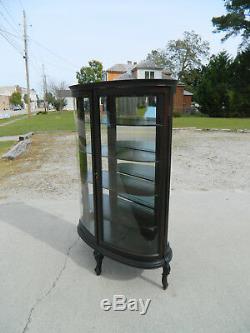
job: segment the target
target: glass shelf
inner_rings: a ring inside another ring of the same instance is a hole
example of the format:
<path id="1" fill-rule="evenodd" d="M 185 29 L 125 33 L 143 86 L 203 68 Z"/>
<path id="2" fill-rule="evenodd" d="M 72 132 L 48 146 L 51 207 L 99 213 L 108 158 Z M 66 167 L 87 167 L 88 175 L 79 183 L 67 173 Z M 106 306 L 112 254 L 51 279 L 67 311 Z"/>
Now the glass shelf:
<path id="1" fill-rule="evenodd" d="M 156 236 L 158 229 L 155 222 L 154 211 L 153 209 L 143 206 L 129 200 L 127 200 L 121 197 L 117 197 L 116 212 L 111 209 L 112 202 L 111 204 L 109 195 L 103 194 L 103 213 L 104 219 L 110 221 L 114 226 L 118 224 L 123 225 L 129 233 L 131 229 L 135 231 L 137 230 L 144 239 L 149 240 L 153 240 Z"/>
<path id="2" fill-rule="evenodd" d="M 156 126 L 156 119 L 154 118 L 117 118 L 116 123 L 117 126 Z M 107 119 L 102 119 L 101 122 L 102 125 L 106 125 L 108 124 L 106 120 Z"/>
<path id="3" fill-rule="evenodd" d="M 140 164 L 132 163 L 128 163 L 124 162 L 126 163 L 117 163 L 117 171 L 121 173 L 137 177 L 148 180 L 153 181 L 154 181 L 155 177 L 155 168 L 151 165 Z"/>
<path id="4" fill-rule="evenodd" d="M 140 162 L 155 162 L 155 153 L 150 151 L 136 149 L 123 146 L 119 146 L 119 142 L 117 142 L 116 154 L 113 158 L 121 160 L 131 161 Z M 102 146 L 102 157 L 107 157 L 112 158 L 110 154 L 109 153 L 108 147 L 105 143 Z M 91 155 L 91 148 L 88 144 L 87 149 L 87 153 Z"/>
<path id="5" fill-rule="evenodd" d="M 118 193 L 127 193 L 135 195 L 144 196 L 154 196 L 154 182 L 150 181 L 140 178 L 127 175 L 118 173 L 116 175 L 116 189 L 113 185 L 113 188 L 109 179 L 109 175 L 108 171 L 102 171 L 102 186 L 106 189 L 112 190 L 117 192 Z M 88 180 L 91 184 L 92 182 L 93 177 L 92 176 L 92 172 L 90 172 L 88 176 Z"/>
<path id="6" fill-rule="evenodd" d="M 122 193 L 124 194 L 118 194 L 121 196 L 127 199 L 136 203 L 152 209 L 154 209 L 154 204 L 155 206 L 154 200 L 155 202 L 155 196 L 144 196 L 134 195 L 126 193 Z"/>

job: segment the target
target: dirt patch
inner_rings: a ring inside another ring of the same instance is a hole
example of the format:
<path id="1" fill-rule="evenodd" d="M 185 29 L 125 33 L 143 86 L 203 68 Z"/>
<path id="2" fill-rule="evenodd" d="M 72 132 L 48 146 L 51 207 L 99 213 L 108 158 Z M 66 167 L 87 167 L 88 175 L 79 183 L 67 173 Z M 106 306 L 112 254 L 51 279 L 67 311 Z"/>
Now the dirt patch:
<path id="1" fill-rule="evenodd" d="M 244 133 L 200 132 L 188 130 L 173 132 L 173 151 L 172 166 L 171 189 L 196 190 L 204 191 L 209 190 L 250 190 L 250 134 Z M 79 201 L 80 185 L 77 152 L 77 146 L 76 135 L 71 133 L 61 133 L 52 135 L 42 134 L 33 136 L 31 147 L 25 154 L 14 161 L 0 161 L 0 199 L 10 197 L 19 200 L 23 198 L 48 198 L 55 199 L 68 198 Z"/>
<path id="2" fill-rule="evenodd" d="M 0 161 L 0 167 L 3 171 L 0 177 L 0 185 L 1 183 L 0 195 L 6 195 L 19 198 L 24 196 L 34 198 L 49 197 L 51 193 L 53 198 L 59 195 L 66 194 L 71 191 L 71 187 L 72 179 L 75 179 L 75 183 L 79 186 L 76 158 L 76 142 L 75 135 L 70 134 L 50 135 L 41 134 L 33 136 L 32 140 L 32 144 L 29 150 L 23 155 L 13 161 Z M 71 163 L 73 161 L 73 167 Z"/>
<path id="3" fill-rule="evenodd" d="M 250 162 L 250 133 L 236 133 L 181 131 L 174 134 L 173 139 L 172 179 L 172 189 L 201 190 L 227 189 L 234 190 L 250 190 L 250 172 L 249 168 Z"/>

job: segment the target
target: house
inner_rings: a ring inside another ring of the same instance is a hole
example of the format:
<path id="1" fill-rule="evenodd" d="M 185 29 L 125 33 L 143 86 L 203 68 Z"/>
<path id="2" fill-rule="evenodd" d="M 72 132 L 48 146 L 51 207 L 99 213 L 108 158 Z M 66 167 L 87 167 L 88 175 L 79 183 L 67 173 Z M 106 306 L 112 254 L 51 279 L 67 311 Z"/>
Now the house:
<path id="1" fill-rule="evenodd" d="M 108 81 L 117 80 L 121 75 L 126 73 L 130 73 L 133 68 L 136 64 L 137 63 L 133 63 L 130 61 L 128 61 L 127 64 L 116 64 L 110 68 L 106 71 L 106 81 Z"/>
<path id="2" fill-rule="evenodd" d="M 65 105 L 64 109 L 69 110 L 76 110 L 76 102 L 74 97 L 72 97 L 71 92 L 69 89 L 62 89 L 64 90 L 59 90 L 58 93 L 57 92 L 59 98 L 64 98 L 66 102 L 66 107 Z"/>
<path id="3" fill-rule="evenodd" d="M 19 86 L 17 85 L 13 85 L 15 86 L 4 86 L 0 87 L 0 109 L 10 109 L 11 106 L 9 100 L 13 92 L 20 92 L 23 104 L 24 104 L 25 108 L 26 106 L 24 99 L 26 99 L 24 97 L 27 93 L 27 89 Z M 30 89 L 31 109 L 33 112 L 37 107 L 37 95 L 35 90 L 34 89 Z"/>
<path id="4" fill-rule="evenodd" d="M 165 79 L 172 80 L 171 73 L 167 71 L 161 66 L 159 66 L 152 62 L 146 60 L 139 63 L 128 61 L 127 64 L 117 64 L 113 66 L 106 70 L 106 81 L 117 80 L 145 79 Z M 176 88 L 176 92 L 174 96 L 173 106 L 174 112 L 182 113 L 190 109 L 192 101 L 192 93 L 185 90 L 185 85 L 179 82 Z"/>
<path id="5" fill-rule="evenodd" d="M 9 109 L 9 96 L 3 95 L 0 94 L 0 110 L 5 110 Z"/>

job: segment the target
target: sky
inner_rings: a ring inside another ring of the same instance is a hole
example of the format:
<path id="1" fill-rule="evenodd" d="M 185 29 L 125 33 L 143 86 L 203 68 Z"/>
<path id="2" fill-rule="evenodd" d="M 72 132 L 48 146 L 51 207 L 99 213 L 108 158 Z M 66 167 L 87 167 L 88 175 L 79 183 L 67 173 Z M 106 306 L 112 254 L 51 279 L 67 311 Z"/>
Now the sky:
<path id="1" fill-rule="evenodd" d="M 222 44 L 221 40 L 223 34 L 213 33 L 214 28 L 211 22 L 212 16 L 219 16 L 225 13 L 224 0 L 211 0 L 207 1 L 195 0 L 178 0 L 172 1 L 166 0 L 54 0 L 0 0 L 0 30 L 9 32 L 5 34 L 14 46 L 10 45 L 0 34 L 0 86 L 15 85 L 26 86 L 23 54 L 22 27 L 22 13 L 25 8 L 28 25 L 28 46 L 30 61 L 30 85 L 40 94 L 42 90 L 42 63 L 49 83 L 58 83 L 64 81 L 67 85 L 76 84 L 75 73 L 81 67 L 87 65 L 89 60 L 96 59 L 102 62 L 105 69 L 116 63 L 123 63 L 143 60 L 152 49 L 164 48 L 169 40 L 181 38 L 184 32 L 193 30 L 210 43 L 210 53 L 215 54 L 223 50 L 235 57 L 240 42 L 239 38 L 231 38 Z"/>

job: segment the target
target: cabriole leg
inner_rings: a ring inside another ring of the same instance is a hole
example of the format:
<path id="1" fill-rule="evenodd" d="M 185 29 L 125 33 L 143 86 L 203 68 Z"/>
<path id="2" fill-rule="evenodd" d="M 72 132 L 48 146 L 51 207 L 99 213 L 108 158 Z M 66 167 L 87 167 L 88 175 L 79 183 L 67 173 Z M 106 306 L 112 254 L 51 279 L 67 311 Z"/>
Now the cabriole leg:
<path id="1" fill-rule="evenodd" d="M 170 262 L 173 256 L 172 251 L 169 245 L 169 243 L 167 243 L 166 251 L 165 254 L 163 267 L 162 280 L 163 289 L 166 290 L 168 286 L 168 283 L 167 278 L 169 274 L 171 269 L 170 266 Z"/>
<path id="2" fill-rule="evenodd" d="M 94 256 L 97 264 L 95 269 L 96 275 L 100 275 L 102 270 L 102 262 L 104 257 L 101 253 L 96 250 L 94 250 Z"/>
<path id="3" fill-rule="evenodd" d="M 167 277 L 169 274 L 171 269 L 170 266 L 169 262 L 165 261 L 165 262 L 163 266 L 162 281 L 163 289 L 166 290 L 168 286 Z"/>

